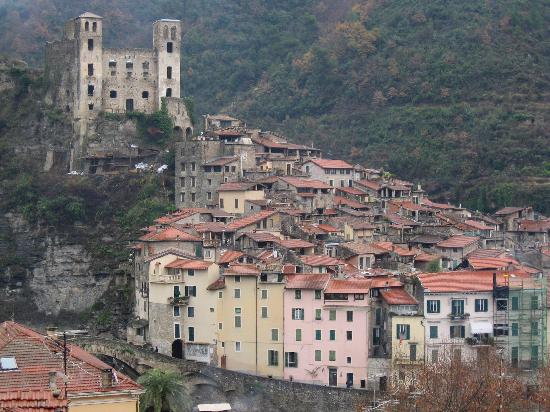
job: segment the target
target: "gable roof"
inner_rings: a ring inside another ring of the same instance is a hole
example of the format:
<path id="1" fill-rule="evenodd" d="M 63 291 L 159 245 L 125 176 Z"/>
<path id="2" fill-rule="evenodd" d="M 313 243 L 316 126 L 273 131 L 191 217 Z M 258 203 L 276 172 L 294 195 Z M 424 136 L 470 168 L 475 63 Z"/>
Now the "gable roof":
<path id="1" fill-rule="evenodd" d="M 505 207 L 495 212 L 494 215 L 499 216 L 504 216 L 519 212 L 525 209 L 526 208 L 520 207 Z"/>
<path id="2" fill-rule="evenodd" d="M 436 246 L 442 248 L 462 248 L 478 242 L 480 237 L 472 237 L 460 235 L 456 235 L 444 240 L 437 243 Z"/>
<path id="3" fill-rule="evenodd" d="M 179 258 L 164 266 L 165 268 L 182 269 L 206 270 L 214 263 L 200 260 L 183 259 Z"/>
<path id="4" fill-rule="evenodd" d="M 331 279 L 328 284 L 325 290 L 325 293 L 368 293 L 371 287 L 372 282 L 368 279 Z"/>
<path id="5" fill-rule="evenodd" d="M 285 286 L 286 289 L 312 289 L 317 290 L 324 289 L 326 285 L 330 278 L 330 274 L 296 274 L 294 275 L 287 275 L 287 282 Z"/>
<path id="6" fill-rule="evenodd" d="M 304 264 L 308 266 L 316 267 L 323 266 L 338 266 L 342 265 L 343 266 L 345 262 L 327 255 L 302 255 L 297 258 Z"/>
<path id="7" fill-rule="evenodd" d="M 76 18 L 90 18 L 99 19 L 103 19 L 103 17 L 93 13 L 89 12 L 85 12 L 83 13 Z"/>
<path id="8" fill-rule="evenodd" d="M 496 273 L 497 286 L 503 286 L 512 279 L 508 273 L 491 271 L 455 271 L 453 272 L 444 272 L 424 274 L 420 274 L 418 277 L 426 292 L 438 292 L 442 293 L 447 292 L 491 292 L 493 289 L 493 273 Z M 524 277 L 519 273 L 514 273 L 514 276 L 519 276 Z M 527 275 L 522 281 L 529 281 Z"/>
<path id="9" fill-rule="evenodd" d="M 408 293 L 407 293 L 403 287 L 393 287 L 395 288 L 380 289 L 380 294 L 383 299 L 390 305 L 414 305 L 418 304 L 418 301 Z"/>
<path id="10" fill-rule="evenodd" d="M 323 189 L 331 189 L 331 186 L 319 180 L 311 179 L 307 178 L 291 177 L 285 176 L 287 177 L 280 177 L 278 178 L 288 184 L 297 188 Z"/>
<path id="11" fill-rule="evenodd" d="M 244 256 L 244 253 L 240 251 L 232 250 L 226 250 L 220 257 L 218 261 L 219 264 L 224 264 L 232 262 L 238 259 L 243 256 Z"/>
<path id="12" fill-rule="evenodd" d="M 310 159 L 306 162 L 305 163 L 311 162 L 324 169 L 353 169 L 354 167 L 350 164 L 342 160 L 322 159 L 317 158 L 315 159 Z"/>
<path id="13" fill-rule="evenodd" d="M 156 230 L 148 233 L 144 235 L 139 238 L 140 241 L 147 241 L 151 242 L 156 241 L 183 241 L 200 242 L 203 240 L 200 238 L 192 235 L 186 232 L 181 230 L 174 227 L 168 227 L 168 228 Z"/>
<path id="14" fill-rule="evenodd" d="M 237 219 L 230 223 L 227 227 L 232 230 L 238 230 L 250 225 L 254 224 L 273 215 L 279 212 L 274 210 L 263 210 L 245 217 L 240 219 Z"/>

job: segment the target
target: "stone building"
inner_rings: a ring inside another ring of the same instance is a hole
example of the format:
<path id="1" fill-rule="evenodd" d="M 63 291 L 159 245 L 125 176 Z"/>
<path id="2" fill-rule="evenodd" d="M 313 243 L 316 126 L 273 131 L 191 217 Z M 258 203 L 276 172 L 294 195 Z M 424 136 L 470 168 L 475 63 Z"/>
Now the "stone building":
<path id="1" fill-rule="evenodd" d="M 93 130 L 94 121 L 101 112 L 116 113 L 135 112 L 152 113 L 161 109 L 162 99 L 166 98 L 167 109 L 172 116 L 178 133 L 190 136 L 192 132 L 192 126 L 184 104 L 180 97 L 181 90 L 180 67 L 182 33 L 180 20 L 162 19 L 153 23 L 153 45 L 151 49 L 103 48 L 103 18 L 88 12 L 66 22 L 61 40 L 47 43 L 45 55 L 45 75 L 48 85 L 47 102 L 71 115 L 76 136 L 80 138 L 75 154 L 79 156 L 78 148 L 85 146 L 84 138 Z"/>

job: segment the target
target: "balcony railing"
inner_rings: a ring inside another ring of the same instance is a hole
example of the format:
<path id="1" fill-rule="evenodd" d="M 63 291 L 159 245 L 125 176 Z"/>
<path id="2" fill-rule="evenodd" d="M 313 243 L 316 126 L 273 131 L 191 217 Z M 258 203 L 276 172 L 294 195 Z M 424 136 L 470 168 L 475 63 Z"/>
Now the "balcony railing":
<path id="1" fill-rule="evenodd" d="M 478 337 L 474 336 L 472 337 L 467 337 L 465 340 L 466 344 L 473 346 L 493 346 L 495 343 L 495 338 L 491 336 L 483 337 Z"/>
<path id="2" fill-rule="evenodd" d="M 172 296 L 168 298 L 168 302 L 170 305 L 177 306 L 184 306 L 188 304 L 189 302 L 189 297 L 187 296 L 178 296 L 176 297 Z"/>
<path id="3" fill-rule="evenodd" d="M 453 320 L 457 320 L 458 321 L 468 319 L 470 315 L 469 313 L 461 313 L 463 314 L 455 313 L 451 313 L 449 314 L 448 315 L 449 319 L 453 321 Z"/>
<path id="4" fill-rule="evenodd" d="M 170 275 L 151 275 L 148 280 L 152 283 L 182 283 L 183 281 L 183 276 L 180 274 L 174 274 Z"/>

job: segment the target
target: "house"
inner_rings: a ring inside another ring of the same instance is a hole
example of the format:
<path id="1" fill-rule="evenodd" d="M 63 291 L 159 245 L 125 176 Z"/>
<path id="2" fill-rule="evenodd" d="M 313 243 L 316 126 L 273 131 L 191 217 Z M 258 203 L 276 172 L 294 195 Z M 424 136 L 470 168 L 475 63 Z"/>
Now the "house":
<path id="1" fill-rule="evenodd" d="M 354 172 L 354 166 L 342 160 L 320 159 L 311 159 L 303 163 L 301 170 L 305 175 L 309 176 L 313 179 L 322 181 L 332 187 L 352 187 L 355 175 Z"/>
<path id="2" fill-rule="evenodd" d="M 499 227 L 500 230 L 505 231 L 516 230 L 516 220 L 524 219 L 533 220 L 534 216 L 533 209 L 530 207 L 505 207 L 494 213 L 494 216 L 502 222 L 502 223 Z"/>
<path id="3" fill-rule="evenodd" d="M 311 213 L 316 210 L 322 211 L 333 207 L 333 200 L 331 196 L 333 190 L 331 186 L 319 180 L 294 177 L 280 177 L 275 186 L 276 191 L 282 194 L 284 193 L 287 201 L 299 209 L 303 209 Z"/>
<path id="4" fill-rule="evenodd" d="M 229 213 L 241 214 L 245 213 L 245 201 L 250 200 L 259 200 L 264 199 L 264 191 L 262 186 L 254 183 L 238 182 L 234 182 L 230 183 L 223 183 L 217 190 L 219 198 L 219 208 Z"/>
<path id="5" fill-rule="evenodd" d="M 459 265 L 468 254 L 479 248 L 479 237 L 473 237 L 460 235 L 456 235 L 437 243 L 435 247 L 436 252 L 442 256 L 442 263 L 444 268 L 454 269 Z"/>
<path id="6" fill-rule="evenodd" d="M 67 368 L 64 368 L 63 356 L 64 350 L 62 341 L 56 335 L 46 336 L 15 322 L 7 321 L 0 324 L 0 411 L 56 411 L 67 410 L 73 412 L 97 410 L 99 404 L 102 411 L 111 412 L 136 412 L 139 407 L 139 396 L 145 392 L 142 387 L 120 372 L 116 372 L 108 365 L 72 343 L 67 345 Z"/>
<path id="7" fill-rule="evenodd" d="M 345 265 L 345 262 L 335 258 L 325 255 L 305 255 L 303 256 L 298 256 L 298 261 L 302 264 L 300 268 L 302 271 L 298 273 L 329 273 L 338 274 Z"/>
<path id="8" fill-rule="evenodd" d="M 245 127 L 244 122 L 238 119 L 225 114 L 221 114 L 213 115 L 208 114 L 203 116 L 204 122 L 204 130 L 214 130 L 226 128 L 230 128 Z"/>
<path id="9" fill-rule="evenodd" d="M 364 241 L 369 242 L 373 240 L 375 231 L 378 229 L 373 223 L 362 221 L 364 222 L 355 222 L 345 223 L 344 228 L 344 237 L 346 241 Z"/>

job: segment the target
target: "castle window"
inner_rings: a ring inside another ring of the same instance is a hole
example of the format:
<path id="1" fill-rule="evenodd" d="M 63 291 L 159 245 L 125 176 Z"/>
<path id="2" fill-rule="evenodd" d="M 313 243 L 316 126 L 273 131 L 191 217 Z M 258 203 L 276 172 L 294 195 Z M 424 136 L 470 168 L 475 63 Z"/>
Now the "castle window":
<path id="1" fill-rule="evenodd" d="M 149 98 L 149 92 L 147 91 L 143 91 L 142 94 L 142 98 L 147 99 Z"/>
<path id="2" fill-rule="evenodd" d="M 143 62 L 142 67 L 143 71 L 148 71 L 149 69 L 149 63 L 150 62 L 147 61 Z"/>
<path id="3" fill-rule="evenodd" d="M 96 32 L 97 30 L 97 22 L 93 22 L 92 27 L 93 32 Z"/>
<path id="4" fill-rule="evenodd" d="M 94 72 L 94 69 L 93 64 L 88 64 L 88 76 L 93 76 Z"/>
<path id="5" fill-rule="evenodd" d="M 168 26 L 164 26 L 163 31 L 163 35 L 164 39 L 167 39 L 168 37 L 168 30 L 169 32 Z"/>
<path id="6" fill-rule="evenodd" d="M 116 98 L 117 96 L 117 91 L 115 90 L 111 90 L 110 93 L 110 98 Z"/>
<path id="7" fill-rule="evenodd" d="M 173 51 L 173 43 L 171 42 L 167 42 L 167 51 L 168 53 L 172 53 Z"/>
<path id="8" fill-rule="evenodd" d="M 176 38 L 176 28 L 175 26 L 171 28 L 171 40 L 175 40 Z"/>
<path id="9" fill-rule="evenodd" d="M 88 106 L 90 111 L 92 111 L 94 107 L 94 105 L 93 104 L 89 104 Z"/>
<path id="10" fill-rule="evenodd" d="M 173 67 L 169 66 L 167 68 L 167 79 L 172 79 L 172 68 Z"/>
<path id="11" fill-rule="evenodd" d="M 116 68 L 116 66 L 117 64 L 115 60 L 110 60 L 109 63 L 109 67 L 112 68 Z"/>
<path id="12" fill-rule="evenodd" d="M 133 62 L 129 61 L 127 61 L 126 64 L 126 69 L 128 69 L 132 70 L 133 68 Z"/>
<path id="13" fill-rule="evenodd" d="M 166 97 L 172 97 L 172 90 L 171 88 L 167 88 L 166 91 Z"/>
<path id="14" fill-rule="evenodd" d="M 88 96 L 93 96 L 94 94 L 94 85 L 88 85 Z"/>
<path id="15" fill-rule="evenodd" d="M 88 49 L 89 51 L 93 50 L 94 47 L 94 43 L 93 39 L 88 39 Z"/>
<path id="16" fill-rule="evenodd" d="M 89 31 L 89 22 L 86 21 L 85 24 L 85 31 Z"/>

